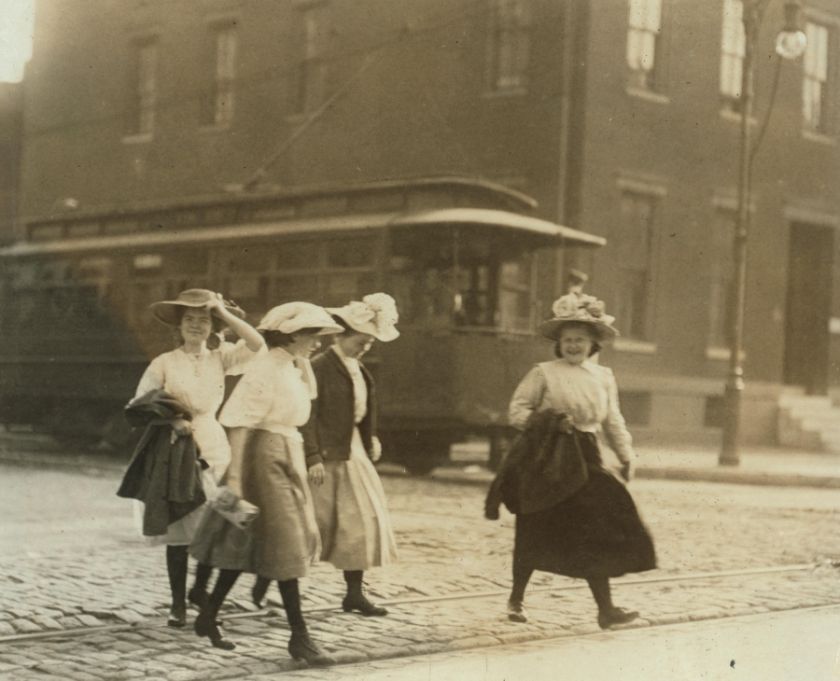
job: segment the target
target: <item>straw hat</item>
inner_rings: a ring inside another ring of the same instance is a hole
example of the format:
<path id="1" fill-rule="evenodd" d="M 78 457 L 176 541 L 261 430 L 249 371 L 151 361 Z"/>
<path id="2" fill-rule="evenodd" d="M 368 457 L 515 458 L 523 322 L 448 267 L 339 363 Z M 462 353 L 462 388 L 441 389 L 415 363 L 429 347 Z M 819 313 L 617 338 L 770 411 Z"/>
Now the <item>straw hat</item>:
<path id="1" fill-rule="evenodd" d="M 308 302 L 290 302 L 275 307 L 268 311 L 257 327 L 259 331 L 277 331 L 287 334 L 292 334 L 303 329 L 319 329 L 318 336 L 343 332 L 343 328 L 335 322 L 328 312 L 324 308 Z"/>
<path id="2" fill-rule="evenodd" d="M 395 301 L 390 295 L 383 293 L 375 293 L 364 296 L 362 301 L 352 301 L 348 304 L 339 308 L 327 308 L 328 312 L 344 321 L 351 329 L 357 332 L 367 334 L 382 342 L 391 342 L 400 336 L 399 331 L 394 327 L 399 319 Z"/>
<path id="3" fill-rule="evenodd" d="M 611 340 L 620 334 L 613 324 L 615 318 L 605 313 L 604 303 L 593 296 L 582 294 L 571 293 L 561 297 L 553 303 L 552 310 L 554 317 L 541 323 L 538 328 L 542 335 L 552 340 L 557 340 L 561 327 L 567 323 L 578 323 L 587 325 L 593 330 L 598 340 L 602 341 Z"/>
<path id="4" fill-rule="evenodd" d="M 175 300 L 159 301 L 150 305 L 151 312 L 157 320 L 170 326 L 179 326 L 181 314 L 178 308 L 205 308 L 210 301 L 221 298 L 227 311 L 240 318 L 245 318 L 245 312 L 233 302 L 224 300 L 220 294 L 206 289 L 195 288 L 182 291 Z M 211 311 L 211 318 L 214 330 L 219 331 L 227 325 Z"/>

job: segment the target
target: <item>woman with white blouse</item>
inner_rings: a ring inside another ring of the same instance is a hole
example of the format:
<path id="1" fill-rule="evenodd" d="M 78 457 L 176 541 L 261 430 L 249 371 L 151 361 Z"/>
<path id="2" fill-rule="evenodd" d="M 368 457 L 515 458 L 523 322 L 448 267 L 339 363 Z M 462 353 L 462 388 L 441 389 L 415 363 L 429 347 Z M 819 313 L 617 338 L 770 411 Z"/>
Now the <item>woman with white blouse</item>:
<path id="1" fill-rule="evenodd" d="M 189 289 L 180 293 L 177 298 L 152 304 L 151 309 L 155 318 L 174 329 L 178 338 L 178 348 L 155 357 L 142 375 L 135 394 L 135 400 L 154 390 L 165 390 L 189 408 L 191 420 L 177 419 L 171 425 L 176 435 L 192 435 L 199 450 L 200 457 L 207 466 L 202 475 L 202 485 L 207 498 L 212 500 L 218 482 L 224 474 L 230 461 L 230 448 L 223 428 L 215 418 L 224 397 L 226 372 L 232 367 L 248 361 L 265 346 L 262 336 L 244 320 L 242 310 L 230 303 L 226 303 L 220 294 L 204 289 Z M 146 538 L 149 544 L 167 546 L 167 564 L 172 600 L 168 625 L 183 628 L 186 620 L 186 590 L 188 547 L 204 511 L 203 506 L 168 526 L 167 534 Z M 210 573 L 209 566 L 200 564 L 196 570 L 196 583 L 190 591 L 190 600 L 200 605 Z M 241 343 L 221 342 L 217 334 L 227 326 L 240 337 Z"/>
<path id="2" fill-rule="evenodd" d="M 220 414 L 220 421 L 227 428 L 233 457 L 225 482 L 234 494 L 258 507 L 259 514 L 247 530 L 240 530 L 217 514 L 208 514 L 190 550 L 198 560 L 220 568 L 219 577 L 206 605 L 195 622 L 196 634 L 208 637 L 215 647 L 230 650 L 236 646 L 221 635 L 216 622 L 218 611 L 241 572 L 251 572 L 265 579 L 277 581 L 291 631 L 288 649 L 294 659 L 304 659 L 311 665 L 327 665 L 333 662 L 310 638 L 301 608 L 298 579 L 306 576 L 309 566 L 319 559 L 321 545 L 307 474 L 302 437 L 298 429 L 308 421 L 316 386 L 308 358 L 319 346 L 321 336 L 342 331 L 325 309 L 309 303 L 295 302 L 277 306 L 267 313 L 258 326 L 270 350 L 249 363 Z"/>
<path id="3" fill-rule="evenodd" d="M 534 569 L 587 580 L 598 607 L 598 623 L 603 628 L 632 621 L 639 613 L 615 607 L 612 602 L 609 579 L 628 573 L 655 569 L 656 561 L 652 539 L 640 519 L 634 503 L 624 484 L 603 466 L 597 439 L 603 435 L 621 462 L 620 475 L 626 483 L 631 479 L 635 456 L 631 437 L 619 408 L 617 384 L 611 370 L 589 359 L 600 350 L 601 344 L 617 335 L 612 318 L 604 313 L 603 303 L 591 296 L 573 292 L 554 302 L 554 317 L 540 325 L 541 334 L 554 341 L 557 359 L 535 365 L 514 391 L 509 410 L 509 421 L 515 427 L 524 430 L 533 414 L 548 411 L 563 415 L 564 428 L 570 428 L 581 454 L 584 484 L 570 496 L 545 510 L 517 514 L 513 566 L 513 586 L 508 605 L 508 618 L 515 622 L 528 621 L 523 605 L 524 591 Z"/>

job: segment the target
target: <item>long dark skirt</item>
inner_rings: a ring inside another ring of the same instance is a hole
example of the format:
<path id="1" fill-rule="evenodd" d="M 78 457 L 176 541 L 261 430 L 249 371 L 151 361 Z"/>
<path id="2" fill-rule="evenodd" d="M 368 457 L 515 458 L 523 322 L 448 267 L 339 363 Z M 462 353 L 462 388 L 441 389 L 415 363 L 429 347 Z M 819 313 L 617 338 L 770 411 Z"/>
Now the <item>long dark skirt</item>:
<path id="1" fill-rule="evenodd" d="M 603 468 L 599 451 L 594 438 L 581 438 L 581 446 L 587 465 L 589 476 L 587 483 L 571 497 L 546 510 L 534 513 L 516 515 L 514 561 L 521 566 L 576 578 L 599 577 L 616 577 L 628 573 L 647 571 L 656 568 L 656 558 L 652 538 L 640 518 L 633 499 L 623 484 Z"/>

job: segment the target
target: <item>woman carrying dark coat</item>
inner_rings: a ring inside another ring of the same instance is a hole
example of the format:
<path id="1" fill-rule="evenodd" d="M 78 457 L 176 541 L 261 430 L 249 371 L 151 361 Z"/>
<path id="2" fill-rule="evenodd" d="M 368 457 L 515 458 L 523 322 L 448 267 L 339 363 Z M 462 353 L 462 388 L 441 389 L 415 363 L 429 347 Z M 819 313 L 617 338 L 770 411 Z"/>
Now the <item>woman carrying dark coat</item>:
<path id="1" fill-rule="evenodd" d="M 526 433 L 519 437 L 537 444 L 532 449 L 550 448 L 540 454 L 560 457 L 550 463 L 567 478 L 557 487 L 556 502 L 538 510 L 521 508 L 517 511 L 513 564 L 513 586 L 507 609 L 509 620 L 520 622 L 528 621 L 523 602 L 525 589 L 534 569 L 587 580 L 598 607 L 598 623 L 601 629 L 631 621 L 639 614 L 613 606 L 609 578 L 656 568 L 654 545 L 624 484 L 603 466 L 597 436 L 604 435 L 621 462 L 621 476 L 629 482 L 635 457 L 632 441 L 619 408 L 617 384 L 611 370 L 590 360 L 604 342 L 618 335 L 600 300 L 574 292 L 555 301 L 553 308 L 554 317 L 540 325 L 541 334 L 554 341 L 557 359 L 536 365 L 525 377 L 514 392 L 509 411 L 510 424 Z M 488 518 L 497 517 L 498 504 L 490 496 L 486 514 Z M 533 474 L 533 461 L 517 467 L 519 475 Z M 552 412 L 555 418 L 535 418 L 543 412 Z"/>
<path id="2" fill-rule="evenodd" d="M 309 475 L 322 542 L 321 559 L 343 571 L 347 590 L 341 606 L 345 612 L 357 611 L 366 616 L 385 616 L 388 610 L 371 602 L 364 594 L 362 584 L 365 570 L 389 564 L 396 558 L 396 547 L 383 488 L 373 464 L 381 455 L 381 446 L 376 435 L 376 398 L 373 377 L 359 359 L 376 341 L 389 342 L 400 336 L 395 327 L 398 317 L 394 300 L 388 294 L 376 293 L 342 307 L 327 309 L 344 329 L 329 349 L 314 359 L 312 364 L 318 387 L 318 394 L 309 423 L 303 430 Z"/>
<path id="3" fill-rule="evenodd" d="M 212 499 L 217 485 L 227 468 L 230 458 L 230 448 L 223 428 L 216 419 L 216 413 L 223 402 L 225 373 L 232 367 L 248 361 L 265 346 L 261 335 L 243 319 L 245 313 L 232 303 L 226 303 L 220 294 L 204 289 L 189 289 L 180 293 L 176 299 L 154 303 L 150 308 L 156 319 L 174 330 L 178 339 L 178 348 L 155 357 L 146 369 L 139 382 L 134 400 L 128 404 L 130 408 L 152 391 L 164 391 L 184 405 L 184 415 L 169 419 L 168 423 L 176 436 L 192 436 L 206 467 L 202 475 L 203 492 L 208 499 Z M 186 620 L 186 586 L 188 562 L 188 547 L 204 511 L 202 507 L 168 525 L 165 531 L 146 537 L 147 543 L 154 545 L 165 544 L 167 564 L 172 600 L 168 624 L 174 627 L 184 627 Z M 198 606 L 203 600 L 211 568 L 200 563 L 196 571 L 196 581 L 188 596 Z M 217 334 L 227 326 L 241 338 L 241 343 L 221 342 Z M 139 523 L 141 512 L 138 503 L 136 514 Z"/>

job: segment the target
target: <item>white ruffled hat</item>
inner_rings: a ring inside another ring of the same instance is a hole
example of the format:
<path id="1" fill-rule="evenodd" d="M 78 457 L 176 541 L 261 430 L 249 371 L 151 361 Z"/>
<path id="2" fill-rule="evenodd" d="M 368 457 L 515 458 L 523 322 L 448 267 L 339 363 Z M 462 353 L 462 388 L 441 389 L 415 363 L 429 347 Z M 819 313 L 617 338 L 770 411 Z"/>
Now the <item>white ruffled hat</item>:
<path id="1" fill-rule="evenodd" d="M 308 302 L 290 302 L 275 307 L 267 312 L 260 322 L 257 328 L 262 331 L 278 331 L 288 334 L 292 334 L 303 329 L 319 329 L 318 336 L 343 332 L 343 328 L 335 322 L 326 309 Z"/>
<path id="2" fill-rule="evenodd" d="M 561 297 L 553 303 L 552 310 L 554 317 L 541 323 L 539 327 L 539 332 L 548 339 L 556 340 L 562 325 L 571 322 L 585 324 L 593 328 L 599 340 L 611 340 L 620 334 L 613 324 L 615 318 L 605 313 L 605 307 L 602 301 L 590 295 L 572 293 Z"/>
<path id="3" fill-rule="evenodd" d="M 352 301 L 348 304 L 339 308 L 327 308 L 328 312 L 340 318 L 354 331 L 367 334 L 382 342 L 391 342 L 400 336 L 399 331 L 394 327 L 399 319 L 395 300 L 389 295 L 385 293 L 375 293 L 364 296 L 362 301 Z"/>

